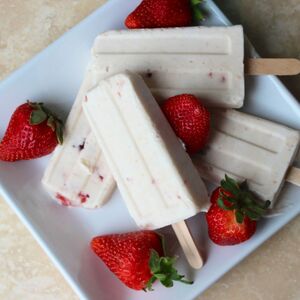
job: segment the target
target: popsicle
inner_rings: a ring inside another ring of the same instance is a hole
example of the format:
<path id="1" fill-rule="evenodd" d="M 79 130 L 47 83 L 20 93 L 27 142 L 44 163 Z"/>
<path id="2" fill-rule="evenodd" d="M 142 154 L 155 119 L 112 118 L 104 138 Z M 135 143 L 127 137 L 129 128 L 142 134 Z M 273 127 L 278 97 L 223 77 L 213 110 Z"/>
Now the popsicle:
<path id="1" fill-rule="evenodd" d="M 299 131 L 291 129 L 285 126 L 247 114 L 234 110 L 224 110 L 213 110 L 213 128 L 211 134 L 210 140 L 204 150 L 193 156 L 193 162 L 200 172 L 201 176 L 208 181 L 219 184 L 226 174 L 236 179 L 241 180 L 247 179 L 250 189 L 256 193 L 263 200 L 270 200 L 273 207 L 286 178 L 293 183 L 300 185 L 300 177 L 295 177 L 298 172 L 296 168 L 290 171 L 289 167 L 292 163 L 296 155 L 299 148 Z"/>
<path id="2" fill-rule="evenodd" d="M 150 88 L 156 99 L 161 100 L 181 93 L 190 93 L 202 99 L 207 105 L 232 108 L 237 108 L 243 106 L 244 96 L 244 39 L 242 25 L 225 27 L 197 27 L 154 29 L 122 30 L 105 32 L 97 37 L 92 50 L 93 56 L 92 60 L 94 77 L 97 81 L 126 70 L 132 71 L 140 74 Z"/>
<path id="3" fill-rule="evenodd" d="M 198 172 L 176 136 L 145 83 L 140 76 L 130 73 L 122 73 L 101 81 L 98 86 L 87 94 L 87 100 L 83 104 L 84 111 L 86 116 L 106 159 L 129 211 L 139 228 L 155 229 L 174 224 L 175 233 L 179 234 L 180 228 L 184 228 L 180 222 L 195 215 L 200 211 L 206 210 L 209 206 L 207 190 Z M 180 241 L 186 243 L 181 235 Z"/>
<path id="4" fill-rule="evenodd" d="M 136 72 L 143 76 L 155 97 L 159 100 L 167 99 L 168 97 L 183 93 L 191 93 L 201 98 L 207 105 L 220 107 L 235 108 L 242 107 L 244 99 L 244 73 L 248 75 L 297 75 L 300 71 L 300 60 L 293 58 L 248 58 L 244 59 L 244 39 L 242 26 L 213 27 L 191 27 L 155 29 L 121 30 L 110 31 L 101 34 L 96 38 L 93 49 L 95 77 L 99 80 L 122 71 L 127 70 Z"/>
<path id="5" fill-rule="evenodd" d="M 64 134 L 64 144 L 57 147 L 47 167 L 42 180 L 44 186 L 52 198 L 67 206 L 78 206 L 86 208 L 92 208 L 101 207 L 110 197 L 115 187 L 115 182 L 108 167 L 100 149 L 92 133 L 89 125 L 83 113 L 81 104 L 84 101 L 87 90 L 93 87 L 94 83 L 90 71 L 88 70 L 84 80 L 66 123 Z"/>

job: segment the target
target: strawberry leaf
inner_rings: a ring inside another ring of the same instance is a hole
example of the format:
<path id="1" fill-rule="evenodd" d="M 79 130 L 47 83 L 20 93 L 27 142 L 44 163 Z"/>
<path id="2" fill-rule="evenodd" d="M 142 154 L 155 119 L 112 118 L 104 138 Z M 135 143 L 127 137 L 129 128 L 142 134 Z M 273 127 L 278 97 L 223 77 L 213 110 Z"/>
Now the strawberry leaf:
<path id="1" fill-rule="evenodd" d="M 159 256 L 157 252 L 156 251 L 152 251 L 151 254 L 149 262 L 149 266 L 153 273 L 155 273 L 159 272 L 160 268 L 159 260 Z"/>
<path id="2" fill-rule="evenodd" d="M 242 224 L 244 220 L 244 215 L 240 210 L 236 210 L 235 214 L 236 220 L 239 224 Z"/>
<path id="3" fill-rule="evenodd" d="M 62 121 L 55 116 L 52 112 L 41 103 L 31 102 L 29 100 L 27 101 L 28 105 L 32 108 L 32 110 L 29 121 L 31 125 L 38 125 L 42 123 L 47 120 L 47 126 L 49 126 L 55 132 L 58 143 L 61 144 L 63 143 L 63 125 Z"/>
<path id="4" fill-rule="evenodd" d="M 247 216 L 252 220 L 258 220 L 260 218 L 260 214 L 257 213 L 248 209 L 246 209 L 245 212 L 246 216 Z"/>
<path id="5" fill-rule="evenodd" d="M 203 14 L 200 9 L 201 8 L 195 8 L 193 11 L 193 17 L 196 22 L 203 21 L 205 20 L 205 18 Z"/>
<path id="6" fill-rule="evenodd" d="M 238 190 L 240 189 L 238 184 L 234 179 L 230 177 L 226 174 L 225 173 L 225 177 L 226 183 L 227 181 L 229 185 L 230 184 L 233 188 Z"/>
<path id="7" fill-rule="evenodd" d="M 191 0 L 191 4 L 194 5 L 198 5 L 202 3 L 202 0 Z"/>
<path id="8" fill-rule="evenodd" d="M 157 280 L 156 277 L 152 276 L 148 282 L 147 281 L 146 288 L 144 288 L 145 293 L 146 292 L 149 291 L 153 291 L 153 290 L 152 286 L 155 281 Z"/>
<path id="9" fill-rule="evenodd" d="M 47 115 L 44 111 L 40 110 L 34 110 L 31 112 L 30 119 L 30 124 L 33 125 L 38 125 L 42 123 L 47 119 Z"/>
<path id="10" fill-rule="evenodd" d="M 160 237 L 162 247 L 163 253 L 164 257 L 166 253 L 166 245 L 165 241 L 164 236 L 158 233 L 157 233 Z"/>
<path id="11" fill-rule="evenodd" d="M 221 182 L 221 190 L 219 199 L 216 201 L 219 207 L 225 210 L 235 210 L 235 215 L 237 223 L 242 223 L 246 215 L 252 220 L 257 220 L 262 217 L 265 213 L 270 204 L 270 201 L 263 202 L 254 195 L 249 189 L 247 182 L 245 181 L 239 184 L 232 178 L 225 174 L 225 178 Z M 233 205 L 225 205 L 224 201 L 228 202 Z"/>
<path id="12" fill-rule="evenodd" d="M 56 124 L 55 120 L 53 116 L 50 116 L 47 121 L 47 125 L 53 130 L 51 131 L 55 131 L 56 129 Z"/>
<path id="13" fill-rule="evenodd" d="M 159 257 L 159 255 L 155 250 L 151 249 L 150 257 L 149 261 L 149 265 L 152 276 L 146 285 L 146 289 L 151 291 L 153 283 L 157 280 L 159 280 L 164 286 L 169 288 L 173 286 L 173 281 L 178 281 L 187 284 L 191 284 L 194 282 L 183 279 L 186 276 L 178 274 L 177 270 L 173 267 L 173 265 L 176 261 L 176 257 Z"/>
<path id="14" fill-rule="evenodd" d="M 60 121 L 56 121 L 56 135 L 58 142 L 60 145 L 63 144 L 63 126 L 61 122 Z"/>
<path id="15" fill-rule="evenodd" d="M 193 19 L 195 23 L 199 23 L 197 22 L 205 20 L 204 14 L 203 13 L 200 8 L 200 4 L 204 1 L 200 0 L 191 0 L 191 6 L 193 14 Z"/>
<path id="16" fill-rule="evenodd" d="M 221 186 L 224 190 L 229 192 L 235 196 L 239 196 L 238 195 L 240 192 L 240 188 L 236 181 L 225 174 L 225 180 L 224 178 L 221 182 Z"/>
<path id="17" fill-rule="evenodd" d="M 257 205 L 253 205 L 249 207 L 250 210 L 258 214 L 259 215 L 261 215 L 265 213 L 266 211 L 267 210 Z"/>
<path id="18" fill-rule="evenodd" d="M 161 281 L 161 282 L 164 286 L 168 288 L 173 287 L 173 283 L 172 279 L 168 278 L 166 278 L 166 279 Z"/>
<path id="19" fill-rule="evenodd" d="M 156 273 L 155 277 L 159 280 L 162 281 L 166 280 L 167 276 L 164 274 L 162 274 Z"/>
<path id="20" fill-rule="evenodd" d="M 251 207 L 253 204 L 252 205 L 253 201 L 252 197 L 247 196 L 249 195 L 244 195 L 244 202 L 246 207 Z"/>

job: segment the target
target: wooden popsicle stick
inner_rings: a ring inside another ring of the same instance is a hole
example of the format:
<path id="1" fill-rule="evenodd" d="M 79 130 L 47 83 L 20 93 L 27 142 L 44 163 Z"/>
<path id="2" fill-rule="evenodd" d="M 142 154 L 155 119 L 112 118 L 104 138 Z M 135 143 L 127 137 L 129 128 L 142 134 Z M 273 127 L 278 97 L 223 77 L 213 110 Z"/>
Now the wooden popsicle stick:
<path id="1" fill-rule="evenodd" d="M 287 175 L 286 180 L 288 182 L 300 187 L 300 168 L 292 167 L 291 167 Z"/>
<path id="2" fill-rule="evenodd" d="M 246 59 L 245 64 L 245 74 L 250 75 L 274 75 L 283 76 L 292 75 L 296 75 L 300 74 L 300 60 L 296 59 L 288 58 L 287 59 L 283 58 L 254 58 L 252 59 Z"/>
<path id="3" fill-rule="evenodd" d="M 195 269 L 200 269 L 203 265 L 203 260 L 197 248 L 185 221 L 182 221 L 172 225 L 172 227 L 177 237 L 185 255 L 191 267 Z"/>

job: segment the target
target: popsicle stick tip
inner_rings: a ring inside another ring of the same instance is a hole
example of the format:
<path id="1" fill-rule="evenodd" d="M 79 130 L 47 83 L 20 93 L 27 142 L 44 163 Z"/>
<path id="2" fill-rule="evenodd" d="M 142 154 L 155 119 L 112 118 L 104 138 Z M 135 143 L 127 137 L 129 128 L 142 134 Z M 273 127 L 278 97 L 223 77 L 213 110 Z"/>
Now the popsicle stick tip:
<path id="1" fill-rule="evenodd" d="M 268 75 L 289 76 L 296 75 L 300 74 L 300 60 L 293 58 L 250 58 L 245 60 L 245 75 Z"/>
<path id="2" fill-rule="evenodd" d="M 202 268 L 203 264 L 203 259 L 196 246 L 192 236 L 189 230 L 185 221 L 182 221 L 172 225 L 174 231 L 182 248 L 187 260 L 191 267 L 195 269 L 199 269 Z"/>

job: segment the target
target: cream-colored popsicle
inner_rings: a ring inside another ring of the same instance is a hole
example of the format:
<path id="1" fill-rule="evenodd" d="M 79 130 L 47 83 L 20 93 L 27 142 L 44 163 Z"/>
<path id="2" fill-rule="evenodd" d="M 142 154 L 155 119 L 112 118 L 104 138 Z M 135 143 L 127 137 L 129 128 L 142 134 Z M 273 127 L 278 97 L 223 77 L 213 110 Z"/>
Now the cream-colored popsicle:
<path id="1" fill-rule="evenodd" d="M 87 100 L 83 105 L 85 113 L 98 142 L 102 149 L 130 213 L 137 224 L 140 228 L 154 229 L 166 226 L 186 219 L 207 208 L 209 204 L 206 189 L 199 174 L 160 109 L 145 83 L 140 76 L 128 73 L 124 73 L 112 77 L 99 83 L 98 87 L 88 93 Z"/>
<path id="2" fill-rule="evenodd" d="M 226 174 L 239 180 L 247 179 L 250 189 L 256 193 L 262 200 L 270 200 L 272 207 L 284 183 L 286 174 L 296 155 L 299 147 L 299 132 L 282 125 L 234 110 L 213 110 L 213 128 L 209 142 L 205 149 L 198 154 L 193 156 L 193 161 L 203 177 L 209 181 L 219 184 Z"/>
<path id="3" fill-rule="evenodd" d="M 196 95 L 207 105 L 220 107 L 237 108 L 243 106 L 244 96 L 244 42 L 242 26 L 232 26 L 230 27 L 197 27 L 154 29 L 122 30 L 105 32 L 96 38 L 93 49 L 93 67 L 94 77 L 97 81 L 126 70 L 138 73 L 143 77 L 156 99 L 161 100 L 178 94 L 187 93 Z"/>
<path id="4" fill-rule="evenodd" d="M 64 144 L 57 147 L 47 167 L 44 175 L 42 181 L 46 189 L 52 197 L 64 205 L 71 206 L 80 206 L 86 208 L 94 208 L 102 206 L 110 197 L 115 187 L 115 182 L 108 167 L 100 149 L 92 133 L 89 125 L 83 113 L 81 105 L 85 98 L 86 93 L 95 83 L 92 78 L 91 72 L 88 71 L 66 122 L 64 134 Z"/>

